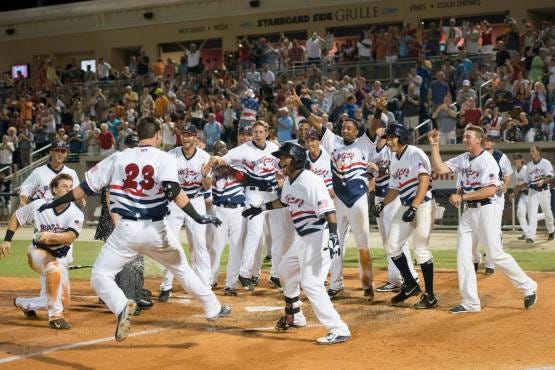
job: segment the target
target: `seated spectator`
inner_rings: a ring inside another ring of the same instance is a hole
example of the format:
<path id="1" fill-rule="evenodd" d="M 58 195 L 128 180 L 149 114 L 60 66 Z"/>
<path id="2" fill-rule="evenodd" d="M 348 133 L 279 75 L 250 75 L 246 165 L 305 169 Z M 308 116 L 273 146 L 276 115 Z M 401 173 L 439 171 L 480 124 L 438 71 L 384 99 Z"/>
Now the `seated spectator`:
<path id="1" fill-rule="evenodd" d="M 452 104 L 452 97 L 447 93 L 444 97 L 443 103 L 438 106 L 432 114 L 432 118 L 436 120 L 438 129 L 440 132 L 440 145 L 455 144 L 457 139 L 457 135 L 456 131 L 457 125 L 457 112 L 455 108 L 451 106 Z"/>
<path id="2" fill-rule="evenodd" d="M 79 154 L 83 152 L 84 146 L 84 140 L 82 132 L 81 134 L 80 126 L 79 124 L 75 124 L 72 131 L 69 135 L 68 140 L 70 153 L 74 153 Z"/>

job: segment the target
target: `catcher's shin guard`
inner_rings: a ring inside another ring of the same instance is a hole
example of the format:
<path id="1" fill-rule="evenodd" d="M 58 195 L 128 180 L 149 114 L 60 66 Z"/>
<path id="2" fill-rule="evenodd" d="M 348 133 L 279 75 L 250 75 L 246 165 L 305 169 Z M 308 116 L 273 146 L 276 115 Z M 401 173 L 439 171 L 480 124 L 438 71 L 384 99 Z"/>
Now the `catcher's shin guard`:
<path id="1" fill-rule="evenodd" d="M 282 331 L 286 331 L 292 328 L 297 328 L 300 326 L 294 325 L 294 316 L 296 313 L 300 313 L 300 300 L 298 296 L 291 298 L 285 297 L 286 306 L 285 304 L 285 315 L 281 317 L 276 324 L 275 329 Z M 294 306 L 294 302 L 299 302 L 298 304 Z"/>

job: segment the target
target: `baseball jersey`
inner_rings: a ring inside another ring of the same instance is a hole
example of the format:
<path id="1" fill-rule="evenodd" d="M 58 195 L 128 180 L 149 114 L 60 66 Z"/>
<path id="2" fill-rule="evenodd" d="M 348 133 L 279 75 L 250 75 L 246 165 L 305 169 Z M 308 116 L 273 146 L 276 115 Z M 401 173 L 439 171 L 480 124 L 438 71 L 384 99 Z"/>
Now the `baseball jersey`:
<path id="1" fill-rule="evenodd" d="M 456 157 L 449 159 L 445 163 L 453 173 L 457 173 L 457 187 L 461 189 L 465 193 L 470 193 L 478 190 L 484 187 L 493 185 L 500 186 L 499 171 L 499 167 L 493 156 L 488 152 L 484 150 L 478 155 L 471 158 L 470 153 L 466 152 Z M 494 194 L 488 198 L 492 201 L 497 200 L 497 195 Z"/>
<path id="2" fill-rule="evenodd" d="M 213 204 L 217 206 L 228 204 L 245 204 L 245 194 L 243 182 L 244 178 L 244 174 L 228 167 L 221 167 L 216 169 L 213 171 L 212 182 L 212 188 Z"/>
<path id="3" fill-rule="evenodd" d="M 285 179 L 280 198 L 281 202 L 287 205 L 295 228 L 298 235 L 303 236 L 324 230 L 327 224 L 324 214 L 331 211 L 335 211 L 333 202 L 322 179 L 311 171 L 303 170 L 292 182 L 288 177 Z"/>
<path id="4" fill-rule="evenodd" d="M 48 232 L 61 233 L 69 231 L 73 231 L 78 237 L 83 226 L 84 218 L 84 214 L 74 203 L 70 203 L 60 214 L 54 209 L 47 209 L 42 212 L 38 212 L 38 208 L 42 205 L 46 203 L 46 199 L 39 199 L 31 203 L 22 207 L 16 211 L 16 217 L 20 225 L 24 225 L 34 223 L 35 227 L 35 232 Z M 38 248 L 44 249 L 54 256 L 60 258 L 66 256 L 72 245 L 55 245 L 55 246 L 38 243 L 33 239 L 33 245 Z"/>
<path id="5" fill-rule="evenodd" d="M 320 148 L 320 153 L 318 157 L 313 161 L 309 154 L 307 150 L 308 163 L 310 164 L 310 170 L 316 174 L 321 177 L 325 184 L 328 189 L 333 189 L 331 165 L 330 157 L 326 150 Z"/>
<path id="6" fill-rule="evenodd" d="M 279 149 L 277 145 L 267 140 L 263 149 L 259 148 L 251 140 L 241 145 L 230 150 L 223 158 L 228 165 L 240 171 L 245 173 L 247 186 L 253 186 L 263 188 L 276 187 L 277 183 L 275 174 L 279 167 L 279 159 L 271 154 Z"/>
<path id="7" fill-rule="evenodd" d="M 542 181 L 544 177 L 553 177 L 554 173 L 552 165 L 548 160 L 542 158 L 539 162 L 535 163 L 534 161 L 529 162 L 527 166 L 526 173 L 527 180 L 528 184 L 531 189 L 537 188 L 538 184 Z M 549 184 L 541 186 L 549 186 Z"/>
<path id="8" fill-rule="evenodd" d="M 124 217 L 135 219 L 161 219 L 167 215 L 169 203 L 164 193 L 162 185 L 162 181 L 178 182 L 177 162 L 174 156 L 151 146 L 140 146 L 135 148 L 129 148 L 121 152 L 114 153 L 87 171 L 85 175 L 85 182 L 81 186 L 88 186 L 92 191 L 99 193 L 102 188 L 109 185 L 110 191 L 110 211 Z"/>
<path id="9" fill-rule="evenodd" d="M 427 174 L 430 178 L 430 184 L 424 198 L 423 202 L 430 200 L 432 198 L 431 189 L 431 167 L 429 159 L 421 149 L 411 145 L 407 145 L 404 151 L 400 154 L 394 154 L 391 156 L 390 173 L 390 178 L 389 187 L 398 191 L 402 205 L 409 206 L 416 195 L 419 182 L 418 178 L 420 174 Z"/>
<path id="10" fill-rule="evenodd" d="M 333 189 L 340 200 L 346 205 L 350 207 L 362 196 L 368 192 L 368 175 L 367 170 L 368 160 L 374 155 L 375 149 L 375 145 L 371 140 L 366 133 L 349 144 L 345 144 L 343 139 L 324 127 L 322 127 L 322 133 L 321 146 L 330 153 L 332 176 Z"/>
<path id="11" fill-rule="evenodd" d="M 20 195 L 26 196 L 32 200 L 48 198 L 52 198 L 52 194 L 50 192 L 50 183 L 54 177 L 62 173 L 70 175 L 73 180 L 73 188 L 77 187 L 79 184 L 79 180 L 77 174 L 74 170 L 63 165 L 61 169 L 57 171 L 52 168 L 49 164 L 48 164 L 35 168 L 22 184 L 20 190 Z"/>
<path id="12" fill-rule="evenodd" d="M 515 177 L 516 185 L 528 184 L 527 173 L 527 167 L 528 166 L 524 165 L 518 170 L 516 167 L 514 173 L 516 174 Z"/>
<path id="13" fill-rule="evenodd" d="M 376 151 L 375 156 L 370 160 L 373 162 L 379 167 L 379 171 L 372 171 L 372 175 L 375 179 L 375 195 L 379 197 L 385 197 L 387 193 L 389 188 L 390 174 L 389 170 L 393 154 L 387 145 L 383 145 L 382 149 L 376 147 Z"/>
<path id="14" fill-rule="evenodd" d="M 183 190 L 189 198 L 193 198 L 202 195 L 207 192 L 202 186 L 202 175 L 201 170 L 203 165 L 207 163 L 210 159 L 210 155 L 204 150 L 199 148 L 195 148 L 195 151 L 191 157 L 187 158 L 183 152 L 182 147 L 177 147 L 167 152 L 174 158 L 177 163 L 177 170 L 179 182 Z M 210 195 L 208 190 L 208 196 Z"/>

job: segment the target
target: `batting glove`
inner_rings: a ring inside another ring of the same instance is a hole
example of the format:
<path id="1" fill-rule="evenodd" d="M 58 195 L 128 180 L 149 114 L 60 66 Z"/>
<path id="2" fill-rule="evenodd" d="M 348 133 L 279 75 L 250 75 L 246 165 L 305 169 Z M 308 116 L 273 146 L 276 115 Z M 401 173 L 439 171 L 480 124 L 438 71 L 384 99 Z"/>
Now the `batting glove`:
<path id="1" fill-rule="evenodd" d="M 329 235 L 328 246 L 327 248 L 330 254 L 330 258 L 333 259 L 331 260 L 340 258 L 341 254 L 341 249 L 338 236 L 336 233 L 330 233 Z"/>
<path id="2" fill-rule="evenodd" d="M 218 218 L 214 216 L 210 215 L 202 215 L 200 219 L 197 222 L 200 224 L 212 224 L 218 227 L 222 224 L 222 221 Z"/>
<path id="3" fill-rule="evenodd" d="M 417 209 L 416 207 L 411 206 L 403 213 L 402 218 L 402 220 L 405 222 L 412 222 L 414 219 L 416 215 Z"/>
<path id="4" fill-rule="evenodd" d="M 375 217 L 380 217 L 380 214 L 383 210 L 385 206 L 383 202 L 379 202 L 381 203 L 376 204 L 374 208 L 373 213 Z"/>
<path id="5" fill-rule="evenodd" d="M 256 216 L 263 212 L 262 208 L 260 207 L 256 207 L 251 205 L 250 208 L 246 209 L 242 212 L 242 216 L 245 217 L 249 217 L 249 219 L 251 219 Z"/>

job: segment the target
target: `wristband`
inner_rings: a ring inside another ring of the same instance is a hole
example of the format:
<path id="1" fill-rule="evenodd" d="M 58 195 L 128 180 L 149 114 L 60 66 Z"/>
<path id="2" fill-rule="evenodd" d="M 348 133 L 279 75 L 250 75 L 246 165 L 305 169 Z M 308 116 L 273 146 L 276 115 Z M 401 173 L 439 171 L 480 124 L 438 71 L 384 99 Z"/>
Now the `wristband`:
<path id="1" fill-rule="evenodd" d="M 266 202 L 268 203 L 263 203 L 260 207 L 263 211 L 267 210 L 271 210 L 275 207 L 273 207 L 273 203 L 271 202 Z"/>
<path id="2" fill-rule="evenodd" d="M 10 229 L 6 230 L 6 235 L 5 233 L 4 241 L 6 241 L 11 242 L 13 237 L 15 233 L 15 231 L 9 230 Z"/>
<path id="3" fill-rule="evenodd" d="M 329 231 L 330 234 L 337 234 L 337 223 L 328 223 Z"/>

